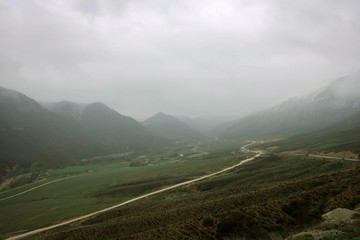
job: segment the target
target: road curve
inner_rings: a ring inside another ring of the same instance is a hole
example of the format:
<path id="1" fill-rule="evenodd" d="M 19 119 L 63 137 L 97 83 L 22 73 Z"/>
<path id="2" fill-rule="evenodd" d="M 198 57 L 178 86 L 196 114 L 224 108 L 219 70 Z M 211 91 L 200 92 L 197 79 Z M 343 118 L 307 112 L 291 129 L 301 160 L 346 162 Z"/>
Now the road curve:
<path id="1" fill-rule="evenodd" d="M 192 180 L 187 181 L 168 187 L 137 197 L 116 205 L 85 215 L 72 219 L 56 224 L 46 227 L 38 229 L 8 238 L 5 240 L 15 240 L 30 236 L 39 233 L 52 229 L 72 223 L 78 221 L 86 219 L 96 215 L 128 204 L 147 197 L 167 191 L 172 189 L 192 183 L 220 174 L 235 168 L 260 156 L 263 153 L 259 150 L 254 157 L 244 160 L 237 164 L 219 171 L 214 173 L 209 174 Z M 247 146 L 251 144 L 245 145 Z"/>

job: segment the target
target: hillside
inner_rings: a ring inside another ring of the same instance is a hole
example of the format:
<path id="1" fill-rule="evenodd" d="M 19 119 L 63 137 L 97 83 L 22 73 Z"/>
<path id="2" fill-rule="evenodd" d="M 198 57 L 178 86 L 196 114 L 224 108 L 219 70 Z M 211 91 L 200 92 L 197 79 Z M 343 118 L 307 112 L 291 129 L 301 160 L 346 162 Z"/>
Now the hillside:
<path id="1" fill-rule="evenodd" d="M 229 173 L 153 196 L 141 200 L 97 215 L 83 221 L 54 229 L 30 237 L 29 239 L 145 239 L 278 239 L 284 239 L 291 234 L 320 221 L 322 214 L 339 207 L 353 209 L 359 202 L 359 169 L 358 164 L 351 162 L 327 161 L 329 160 L 267 155 L 256 159 Z M 132 181 L 127 178 L 120 180 L 117 185 L 113 185 L 114 178 L 120 178 L 123 174 L 118 174 L 109 179 L 112 185 L 100 184 L 96 181 L 91 181 L 98 186 L 96 191 L 85 188 L 85 192 L 92 191 L 93 201 L 107 199 L 118 199 L 126 195 L 136 192 L 135 196 L 175 183 L 190 171 L 181 171 L 174 177 L 169 177 L 179 165 L 166 164 L 141 169 L 140 174 L 135 175 L 138 181 Z M 14 232 L 29 222 L 25 216 L 20 219 L 11 218 L 10 214 L 5 216 L 19 225 L 15 227 L 9 227 L 2 232 Z M 229 152 L 208 155 L 203 158 L 209 161 L 219 161 L 219 154 L 223 157 L 230 158 L 239 158 Z M 98 175 L 87 175 L 86 180 L 79 181 L 75 178 L 68 180 L 74 184 L 79 182 L 85 184 Z M 194 162 L 203 164 L 206 169 L 209 163 L 198 159 L 187 166 L 194 166 Z M 20 201 L 14 202 L 10 207 L 26 208 Z M 52 197 L 60 199 L 58 193 L 53 190 Z M 39 223 L 31 218 L 32 224 L 38 227 Z M 30 199 L 37 199 L 38 195 L 34 192 Z M 169 171 L 160 171 L 165 166 Z M 2 211 L 11 212 L 3 207 Z M 65 208 L 62 212 L 70 211 Z M 79 195 L 79 191 L 73 194 Z M 346 231 L 352 233 L 352 229 Z M 39 217 L 39 221 L 44 221 Z"/>
<path id="2" fill-rule="evenodd" d="M 57 163 L 70 161 L 90 151 L 94 146 L 94 142 L 86 137 L 81 131 L 77 123 L 67 120 L 45 109 L 32 99 L 18 92 L 0 87 L 0 175 L 4 176 L 8 170 L 17 165 L 26 168 L 36 165 L 43 166 L 53 165 Z"/>
<path id="3" fill-rule="evenodd" d="M 43 103 L 43 106 L 65 118 L 70 119 L 79 123 L 82 129 L 91 135 L 96 137 L 98 141 L 108 149 L 114 148 L 123 149 L 145 149 L 158 146 L 164 144 L 166 141 L 152 134 L 137 121 L 130 117 L 122 115 L 104 104 L 99 102 L 87 104 L 75 103 L 66 101 L 62 101 L 57 103 Z"/>
<path id="4" fill-rule="evenodd" d="M 154 116 L 144 121 L 143 125 L 147 128 L 153 133 L 170 140 L 184 142 L 195 141 L 203 139 L 203 136 L 195 130 L 191 128 L 181 121 L 170 115 L 168 115 L 163 113 L 159 113 Z"/>
<path id="5" fill-rule="evenodd" d="M 0 87 L 0 177 L 4 176 L 10 171 L 20 174 L 29 168 L 42 169 L 78 160 L 84 157 L 133 150 L 145 151 L 159 147 L 165 144 L 164 140 L 153 135 L 139 123 L 133 119 L 120 114 L 101 103 L 95 103 L 86 105 L 64 102 L 57 104 L 52 104 L 52 111 L 48 110 L 32 99 L 16 91 Z M 76 115 L 79 106 L 82 106 L 81 119 Z"/>
<path id="6" fill-rule="evenodd" d="M 307 133 L 321 129 L 346 119 L 360 112 L 360 92 L 356 91 L 360 88 L 360 74 L 355 74 L 352 76 L 344 77 L 333 82 L 324 88 L 303 97 L 292 98 L 266 111 L 248 116 L 236 122 L 230 127 L 225 130 L 221 135 L 227 138 L 245 138 L 268 137 L 289 136 L 299 134 Z"/>
<path id="7" fill-rule="evenodd" d="M 299 150 L 312 151 L 336 152 L 349 151 L 359 155 L 360 157 L 360 112 L 353 116 L 344 120 L 338 122 L 330 126 L 320 130 L 305 134 L 298 135 L 275 142 L 263 144 L 262 146 L 263 148 L 276 146 L 278 147 L 274 150 L 278 152 L 283 151 Z"/>
<path id="8" fill-rule="evenodd" d="M 198 132 L 205 136 L 213 136 L 216 132 L 216 130 L 214 131 L 218 126 L 223 124 L 224 123 L 232 121 L 236 118 L 227 116 L 202 116 L 194 118 L 183 116 L 176 116 L 174 117 L 188 125 L 190 128 L 194 129 Z"/>
<path id="9" fill-rule="evenodd" d="M 41 105 L 46 108 L 68 119 L 79 121 L 81 120 L 83 110 L 90 104 L 85 104 L 77 103 L 66 101 L 62 101 L 60 102 L 40 102 Z"/>

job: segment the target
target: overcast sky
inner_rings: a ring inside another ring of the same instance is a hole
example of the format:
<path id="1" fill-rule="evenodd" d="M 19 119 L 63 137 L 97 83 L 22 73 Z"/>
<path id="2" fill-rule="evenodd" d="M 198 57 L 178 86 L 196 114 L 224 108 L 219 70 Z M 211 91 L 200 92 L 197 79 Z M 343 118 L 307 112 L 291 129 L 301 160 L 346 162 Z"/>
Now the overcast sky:
<path id="1" fill-rule="evenodd" d="M 66 100 L 85 103 L 100 101 L 123 114 L 142 120 L 160 111 L 176 115 L 196 116 L 207 115 L 242 115 L 269 107 L 290 97 L 308 93 L 338 78 L 360 69 L 360 1 L 356 0 L 290 0 L 239 1 L 221 0 L 217 1 L 193 0 L 57 0 L 0 0 L 0 85 L 17 90 L 39 101 L 55 101 Z"/>

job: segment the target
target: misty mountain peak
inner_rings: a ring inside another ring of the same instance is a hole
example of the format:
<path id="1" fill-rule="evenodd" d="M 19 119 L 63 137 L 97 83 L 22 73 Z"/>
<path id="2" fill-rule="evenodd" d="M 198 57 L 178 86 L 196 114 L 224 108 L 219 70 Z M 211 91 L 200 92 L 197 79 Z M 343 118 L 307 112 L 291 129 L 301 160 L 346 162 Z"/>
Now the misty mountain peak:
<path id="1" fill-rule="evenodd" d="M 166 117 L 166 116 L 170 117 L 171 116 L 162 112 L 158 112 L 155 116 L 156 117 Z"/>
<path id="2" fill-rule="evenodd" d="M 16 99 L 20 99 L 22 96 L 22 94 L 16 91 L 2 87 L 0 85 L 0 100 L 3 100 L 5 98 L 16 100 Z"/>
<path id="3" fill-rule="evenodd" d="M 19 92 L 9 89 L 0 86 L 0 103 L 24 112 L 28 112 L 38 108 L 40 107 L 38 103 L 30 98 Z"/>
<path id="4" fill-rule="evenodd" d="M 360 97 L 360 91 L 359 93 L 360 85 L 360 72 L 355 73 L 355 74 L 341 78 L 335 81 L 328 85 L 322 93 L 323 95 L 327 94 L 332 95 L 337 98 L 355 99 Z"/>
<path id="5" fill-rule="evenodd" d="M 89 104 L 77 103 L 64 100 L 65 101 L 55 102 L 41 102 L 40 104 L 44 107 L 48 109 L 61 115 L 66 118 L 78 121 L 81 120 L 84 109 L 89 106 Z"/>
<path id="6" fill-rule="evenodd" d="M 329 126 L 359 113 L 360 109 L 360 92 L 357 90 L 360 89 L 360 74 L 357 73 L 350 76 L 343 77 L 332 82 L 325 87 L 311 93 L 302 97 L 293 97 L 265 111 L 256 114 L 250 115 L 238 121 L 226 130 L 225 136 L 231 137 L 246 136 L 270 136 L 285 134 L 295 134 L 313 131 Z"/>
<path id="7" fill-rule="evenodd" d="M 326 86 L 305 96 L 301 97 L 295 97 L 291 98 L 272 108 L 271 111 L 275 111 L 279 112 L 291 110 L 308 109 L 324 109 L 322 108 L 336 109 L 360 108 L 360 71 L 354 74 L 349 76 L 343 77 L 332 82 Z"/>
<path id="8" fill-rule="evenodd" d="M 202 139 L 203 136 L 190 127 L 180 120 L 171 115 L 166 114 L 162 112 L 160 112 L 148 119 L 143 122 L 143 125 L 147 128 L 152 132 L 164 138 L 177 141 L 192 141 Z"/>

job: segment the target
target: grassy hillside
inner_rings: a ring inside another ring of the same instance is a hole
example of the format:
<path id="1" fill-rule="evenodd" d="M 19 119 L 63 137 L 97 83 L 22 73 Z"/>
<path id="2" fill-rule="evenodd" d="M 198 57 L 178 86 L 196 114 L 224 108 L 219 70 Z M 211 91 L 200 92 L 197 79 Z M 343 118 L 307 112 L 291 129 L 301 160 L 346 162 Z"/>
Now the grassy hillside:
<path id="1" fill-rule="evenodd" d="M 273 151 L 279 152 L 283 151 L 300 150 L 318 151 L 331 152 L 335 152 L 350 151 L 356 154 L 360 154 L 360 113 L 353 116 L 337 123 L 329 127 L 311 133 L 299 135 L 284 139 L 280 141 L 264 144 L 260 146 L 264 148 L 276 146 L 278 147 Z"/>
<path id="2" fill-rule="evenodd" d="M 242 156 L 225 152 L 223 153 L 215 153 L 205 156 L 193 158 L 186 158 L 192 155 L 187 155 L 182 158 L 177 156 L 151 154 L 139 157 L 130 155 L 110 161 L 81 166 L 71 166 L 64 169 L 50 170 L 46 173 L 47 178 L 75 176 L 70 178 L 50 184 L 29 193 L 5 200 L 0 202 L 0 212 L 2 212 L 0 234 L 36 228 L 104 208 L 165 186 L 191 179 L 236 163 Z M 18 189 L 14 189 L 0 194 L 0 199 L 18 192 Z"/>
<path id="3" fill-rule="evenodd" d="M 360 198 L 359 177 L 360 169 L 357 164 L 338 161 L 329 161 L 295 157 L 280 157 L 271 155 L 262 157 L 246 164 L 228 174 L 224 174 L 199 183 L 190 185 L 139 201 L 112 211 L 102 214 L 85 221 L 67 226 L 35 236 L 28 239 L 197 239 L 250 238 L 269 239 L 274 236 L 283 237 L 287 236 L 290 232 L 299 230 L 306 224 L 319 221 L 321 214 L 337 207 L 344 207 L 351 208 L 358 204 Z M 104 196 L 114 192 L 103 192 Z"/>

